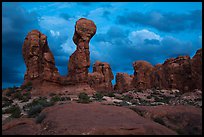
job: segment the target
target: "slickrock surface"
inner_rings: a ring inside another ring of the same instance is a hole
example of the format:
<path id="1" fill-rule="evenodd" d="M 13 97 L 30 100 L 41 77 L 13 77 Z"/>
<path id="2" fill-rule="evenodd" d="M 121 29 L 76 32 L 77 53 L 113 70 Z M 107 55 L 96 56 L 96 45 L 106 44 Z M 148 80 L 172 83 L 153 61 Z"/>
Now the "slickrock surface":
<path id="1" fill-rule="evenodd" d="M 162 105 L 158 106 L 136 106 L 131 108 L 136 111 L 139 114 L 146 118 L 150 119 L 163 125 L 175 131 L 180 134 L 193 135 L 201 135 L 202 133 L 202 108 L 197 108 L 193 106 L 185 106 L 181 105 L 173 106 L 165 105 Z"/>
<path id="2" fill-rule="evenodd" d="M 90 86 L 94 88 L 94 89 L 98 91 L 103 90 L 112 91 L 113 89 L 113 87 L 111 81 L 112 81 L 114 77 L 110 66 L 108 63 L 96 61 L 94 65 L 93 66 L 93 73 L 89 73 L 88 76 L 88 82 Z"/>
<path id="3" fill-rule="evenodd" d="M 122 108 L 122 107 L 102 105 L 98 103 L 84 104 L 73 103 L 69 104 L 58 105 L 44 109 L 42 113 L 46 113 L 46 117 L 43 121 L 40 126 L 41 126 L 40 130 L 30 131 L 28 134 L 36 134 L 37 131 L 37 134 L 48 135 L 73 135 L 71 134 L 86 135 L 90 134 L 92 135 L 96 134 L 105 135 L 109 134 L 112 135 L 141 135 L 148 134 L 155 135 L 176 134 L 175 132 L 159 124 L 146 119 L 140 116 L 135 112 L 127 108 Z M 14 133 L 19 134 L 26 131 L 22 126 L 18 124 L 18 125 L 10 127 L 5 129 L 11 123 L 7 123 L 3 128 L 3 134 L 9 134 Z"/>
<path id="4" fill-rule="evenodd" d="M 89 42 L 92 37 L 93 37 L 96 32 L 96 26 L 93 21 L 85 19 L 86 18 L 80 18 L 76 23 L 75 28 L 75 32 L 73 38 L 74 43 L 77 45 L 77 49 L 76 50 L 70 57 L 68 65 L 68 77 L 69 77 L 71 82 L 76 83 L 87 83 L 88 75 L 88 69 L 90 65 L 90 59 Z"/>
<path id="5" fill-rule="evenodd" d="M 40 129 L 40 125 L 37 125 L 34 120 L 35 119 L 27 118 L 18 118 L 20 119 L 11 120 L 13 121 L 9 122 L 2 126 L 2 135 L 34 135 L 38 134 L 38 133 Z"/>

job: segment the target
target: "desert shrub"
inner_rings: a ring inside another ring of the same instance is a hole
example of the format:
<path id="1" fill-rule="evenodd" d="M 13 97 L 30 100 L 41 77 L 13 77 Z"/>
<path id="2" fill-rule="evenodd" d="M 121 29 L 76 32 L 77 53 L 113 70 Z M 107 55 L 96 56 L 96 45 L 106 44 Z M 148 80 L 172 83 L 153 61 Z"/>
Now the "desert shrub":
<path id="1" fill-rule="evenodd" d="M 10 101 L 5 101 L 2 103 L 2 107 L 6 107 L 11 105 L 13 103 Z"/>
<path id="2" fill-rule="evenodd" d="M 42 122 L 46 117 L 46 114 L 44 113 L 39 114 L 36 118 L 36 122 L 37 124 Z"/>
<path id="3" fill-rule="evenodd" d="M 96 92 L 93 96 L 96 100 L 101 101 L 104 95 L 102 93 L 98 92 Z"/>
<path id="4" fill-rule="evenodd" d="M 6 111 L 3 113 L 11 113 L 11 117 L 15 118 L 19 118 L 21 115 L 21 110 L 19 106 L 17 105 L 12 105 L 12 106 L 4 110 Z"/>
<path id="5" fill-rule="evenodd" d="M 125 101 L 121 101 L 123 102 L 119 102 L 119 106 L 129 106 L 129 104 Z"/>
<path id="6" fill-rule="evenodd" d="M 60 98 L 62 102 L 63 101 L 71 100 L 71 98 L 69 97 L 62 97 Z"/>
<path id="7" fill-rule="evenodd" d="M 124 101 L 129 101 L 133 99 L 133 96 L 126 94 L 128 95 L 124 95 L 123 98 Z"/>
<path id="8" fill-rule="evenodd" d="M 51 98 L 51 102 L 55 102 L 62 101 L 71 100 L 71 98 L 69 97 L 61 97 L 57 95 Z"/>
<path id="9" fill-rule="evenodd" d="M 48 107 L 54 105 L 54 102 L 48 102 L 46 98 L 36 98 L 38 99 L 34 99 L 33 102 L 29 103 L 24 106 L 23 107 L 23 108 L 27 113 L 30 117 L 34 117 L 38 115 L 38 113 L 39 113 L 46 107 Z"/>
<path id="10" fill-rule="evenodd" d="M 61 99 L 57 94 L 55 97 L 54 95 L 51 99 L 51 102 L 56 102 L 61 101 Z"/>
<path id="11" fill-rule="evenodd" d="M 165 123 L 162 118 L 158 117 L 157 117 L 153 119 L 154 121 L 162 125 L 165 125 Z"/>
<path id="12" fill-rule="evenodd" d="M 16 92 L 16 87 L 12 87 L 14 88 L 8 88 L 8 92 L 7 90 L 6 96 L 9 96 L 7 97 L 12 96 L 10 95 Z"/>
<path id="13" fill-rule="evenodd" d="M 13 99 L 15 99 L 22 100 L 23 98 L 22 94 L 18 91 L 18 92 L 15 93 L 13 97 Z"/>
<path id="14" fill-rule="evenodd" d="M 88 93 L 83 92 L 79 94 L 78 97 L 79 98 L 78 102 L 81 103 L 87 103 L 91 102 L 90 99 L 90 97 L 86 94 Z"/>
<path id="15" fill-rule="evenodd" d="M 140 105 L 150 105 L 150 102 L 142 98 L 139 98 Z"/>
<path id="16" fill-rule="evenodd" d="M 110 92 L 106 95 L 110 97 L 115 97 L 114 93 L 112 92 Z"/>
<path id="17" fill-rule="evenodd" d="M 2 97 L 2 107 L 6 107 L 11 105 L 13 102 L 13 101 L 6 97 Z"/>
<path id="18" fill-rule="evenodd" d="M 29 117 L 34 117 L 38 115 L 38 113 L 39 113 L 43 110 L 43 106 L 39 104 L 39 105 L 32 106 L 28 111 L 29 112 L 27 112 Z"/>

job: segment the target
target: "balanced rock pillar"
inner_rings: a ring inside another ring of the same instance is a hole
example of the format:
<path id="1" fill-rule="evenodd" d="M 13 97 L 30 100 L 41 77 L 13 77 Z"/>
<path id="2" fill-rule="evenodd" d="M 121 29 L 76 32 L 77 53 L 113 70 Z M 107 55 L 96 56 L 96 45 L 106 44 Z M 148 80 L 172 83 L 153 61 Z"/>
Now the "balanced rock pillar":
<path id="1" fill-rule="evenodd" d="M 75 28 L 75 32 L 73 38 L 73 40 L 77 47 L 76 51 L 71 55 L 68 64 L 68 76 L 69 80 L 75 83 L 87 83 L 88 75 L 88 69 L 90 65 L 90 60 L 89 43 L 90 39 L 95 35 L 96 31 L 96 26 L 93 21 L 85 19 L 86 18 L 80 18 L 76 23 Z"/>

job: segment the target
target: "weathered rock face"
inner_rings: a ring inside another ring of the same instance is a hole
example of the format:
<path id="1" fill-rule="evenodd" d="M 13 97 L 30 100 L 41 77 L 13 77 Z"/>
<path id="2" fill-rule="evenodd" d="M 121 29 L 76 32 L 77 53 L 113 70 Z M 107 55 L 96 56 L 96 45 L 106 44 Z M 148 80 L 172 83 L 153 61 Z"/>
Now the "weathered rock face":
<path id="1" fill-rule="evenodd" d="M 85 19 L 86 18 L 80 18 L 76 23 L 75 28 L 75 32 L 73 38 L 74 43 L 77 45 L 77 49 L 76 50 L 70 57 L 68 65 L 68 76 L 70 80 L 71 81 L 75 83 L 87 83 L 88 73 L 88 69 L 90 65 L 90 61 L 89 42 L 92 37 L 93 37 L 96 32 L 96 26 L 93 21 Z"/>
<path id="2" fill-rule="evenodd" d="M 134 77 L 132 83 L 133 87 L 137 88 L 138 89 L 146 89 L 151 88 L 152 84 L 151 83 L 150 74 L 152 73 L 153 67 L 151 64 L 145 61 L 137 61 L 133 63 L 134 71 Z"/>
<path id="3" fill-rule="evenodd" d="M 202 89 L 202 49 L 203 48 L 199 49 L 191 60 L 191 67 L 192 79 L 194 83 L 192 84 L 196 87 L 195 88 L 203 90 Z"/>
<path id="4" fill-rule="evenodd" d="M 132 87 L 133 89 L 132 85 L 133 75 L 129 75 L 126 73 L 117 73 L 116 76 L 116 85 L 114 86 L 114 90 L 118 91 L 123 92 L 130 90 Z"/>
<path id="5" fill-rule="evenodd" d="M 27 68 L 24 78 L 25 82 L 35 80 L 35 79 L 42 80 L 54 81 L 55 80 L 59 77 L 58 69 L 55 67 L 55 63 L 53 55 L 50 50 L 47 41 L 47 37 L 39 31 L 37 30 L 31 30 L 33 31 L 29 32 L 25 39 L 22 49 L 23 55 L 24 60 Z"/>
<path id="6" fill-rule="evenodd" d="M 90 86 L 97 90 L 113 90 L 112 82 L 110 81 L 112 81 L 114 77 L 110 66 L 108 63 L 105 63 L 97 61 L 93 66 L 93 73 L 89 73 L 88 76 L 88 82 Z"/>
<path id="7" fill-rule="evenodd" d="M 191 60 L 189 56 L 180 56 L 176 58 L 172 58 L 168 59 L 162 64 L 158 64 L 154 67 L 150 64 L 148 62 L 142 61 L 137 61 L 133 63 L 134 69 L 134 76 L 132 84 L 134 88 L 139 89 L 157 88 L 162 89 L 178 89 L 183 92 L 189 92 L 195 89 L 201 89 L 202 91 L 202 49 L 201 49 L 197 51 L 195 55 Z"/>
<path id="8" fill-rule="evenodd" d="M 188 56 L 180 56 L 174 59 L 173 58 L 166 60 L 162 66 L 162 74 L 163 72 L 161 79 L 160 78 L 161 84 L 161 88 L 170 89 L 178 89 L 182 91 L 189 91 L 192 87 L 191 70 L 190 61 L 190 57 Z"/>

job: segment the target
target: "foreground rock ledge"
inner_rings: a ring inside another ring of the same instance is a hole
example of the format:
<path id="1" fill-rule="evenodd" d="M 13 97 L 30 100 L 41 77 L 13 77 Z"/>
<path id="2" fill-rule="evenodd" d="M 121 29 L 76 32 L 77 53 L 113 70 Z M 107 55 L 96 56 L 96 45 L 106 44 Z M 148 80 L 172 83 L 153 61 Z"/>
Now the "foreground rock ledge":
<path id="1" fill-rule="evenodd" d="M 3 126 L 3 134 L 11 134 L 13 133 L 18 134 L 22 133 L 27 134 L 54 135 L 90 135 L 88 134 L 95 135 L 169 135 L 169 134 L 173 135 L 177 134 L 175 132 L 163 126 L 152 121 L 146 119 L 140 116 L 132 110 L 125 108 L 114 106 L 101 105 L 100 103 L 83 104 L 73 103 L 68 104 L 58 105 L 44 109 L 42 113 L 46 113 L 46 117 L 41 124 L 41 128 L 39 130 L 34 124 L 33 126 L 37 130 L 30 130 L 23 128 L 21 124 L 14 124 L 15 126 L 8 128 L 8 124 L 13 125 L 10 123 L 8 123 Z M 20 121 L 16 123 L 21 123 Z M 26 123 L 29 125 L 31 123 Z M 29 132 L 24 131 L 28 130 Z"/>

